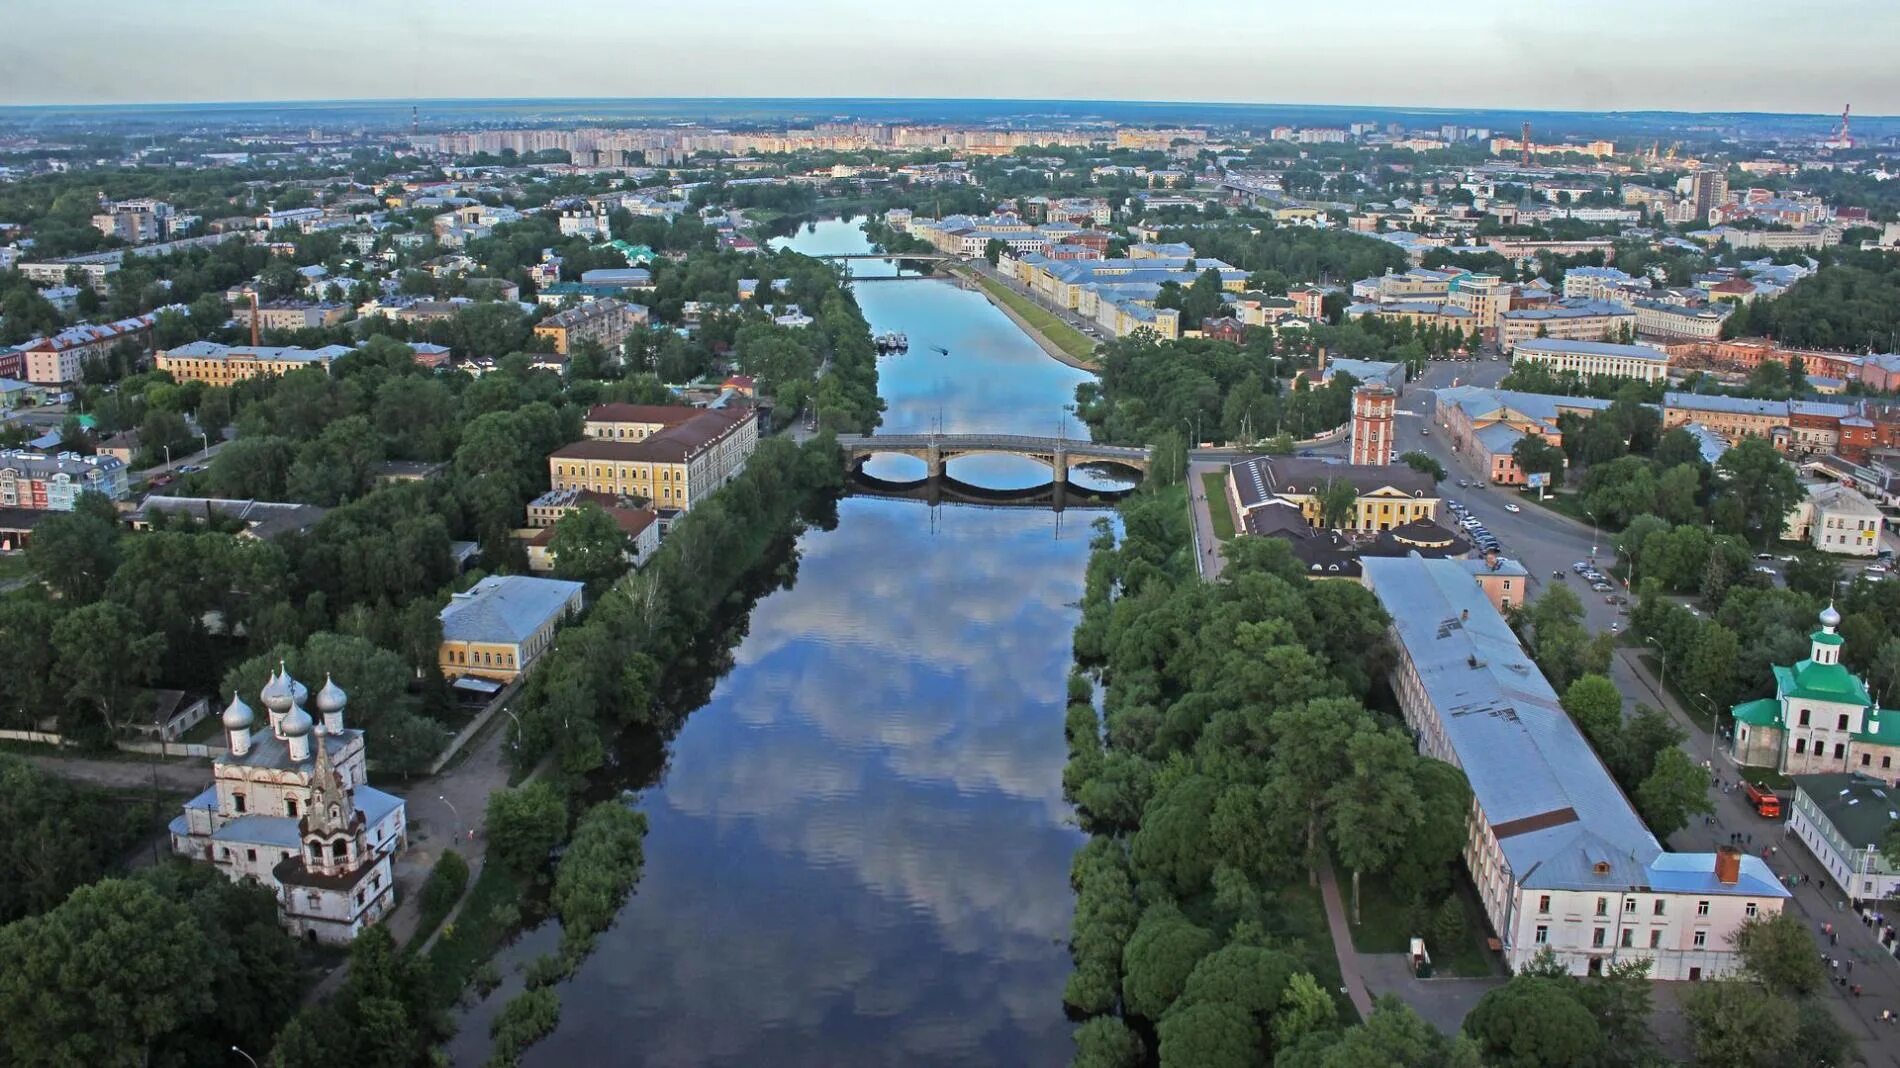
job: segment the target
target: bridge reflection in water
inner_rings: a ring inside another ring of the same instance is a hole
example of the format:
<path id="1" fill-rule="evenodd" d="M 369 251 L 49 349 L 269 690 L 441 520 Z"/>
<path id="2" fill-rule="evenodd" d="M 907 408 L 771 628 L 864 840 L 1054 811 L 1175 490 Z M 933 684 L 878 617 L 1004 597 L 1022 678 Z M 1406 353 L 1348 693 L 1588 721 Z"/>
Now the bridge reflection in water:
<path id="1" fill-rule="evenodd" d="M 916 501 L 930 505 L 958 504 L 982 507 L 1052 509 L 1059 512 L 1069 508 L 1109 508 L 1132 492 L 1133 487 L 1117 489 L 1093 489 L 1066 481 L 1021 488 L 1001 489 L 970 484 L 946 475 L 907 481 L 895 481 L 878 478 L 856 468 L 846 483 L 852 495 Z"/>

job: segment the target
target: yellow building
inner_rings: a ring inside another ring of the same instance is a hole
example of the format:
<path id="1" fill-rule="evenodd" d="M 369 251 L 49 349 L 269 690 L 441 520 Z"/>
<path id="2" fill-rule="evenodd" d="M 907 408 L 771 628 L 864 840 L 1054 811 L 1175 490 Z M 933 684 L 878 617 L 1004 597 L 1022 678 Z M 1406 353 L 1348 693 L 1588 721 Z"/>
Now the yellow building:
<path id="1" fill-rule="evenodd" d="M 332 361 L 353 350 L 341 345 L 332 345 L 313 350 L 295 347 L 231 346 L 200 340 L 155 353 L 155 369 L 170 373 L 178 382 L 201 381 L 214 386 L 227 386 L 237 382 L 269 375 L 279 375 L 309 367 L 320 367 L 327 371 Z"/>
<path id="2" fill-rule="evenodd" d="M 520 677 L 553 643 L 554 634 L 562 621 L 581 612 L 585 587 L 582 583 L 514 575 L 486 577 L 467 592 L 455 594 L 440 613 L 443 637 L 439 650 L 439 667 L 446 678 L 472 677 L 506 683 Z"/>
<path id="3" fill-rule="evenodd" d="M 741 406 L 716 409 L 608 404 L 595 406 L 588 414 L 586 439 L 563 447 L 549 456 L 552 489 L 577 489 L 614 496 L 643 498 L 659 509 L 682 511 L 735 476 L 757 443 L 757 420 L 753 409 Z"/>
<path id="4" fill-rule="evenodd" d="M 1265 456 L 1239 461 L 1229 467 L 1227 485 L 1229 503 L 1238 524 L 1245 525 L 1248 514 L 1261 509 L 1292 506 L 1310 528 L 1322 527 L 1321 500 L 1329 483 L 1342 479 L 1354 487 L 1357 498 L 1353 517 L 1341 528 L 1370 532 L 1390 530 L 1418 520 L 1435 521 L 1441 501 L 1432 477 L 1405 465 L 1365 465 L 1338 463 L 1316 458 Z"/>

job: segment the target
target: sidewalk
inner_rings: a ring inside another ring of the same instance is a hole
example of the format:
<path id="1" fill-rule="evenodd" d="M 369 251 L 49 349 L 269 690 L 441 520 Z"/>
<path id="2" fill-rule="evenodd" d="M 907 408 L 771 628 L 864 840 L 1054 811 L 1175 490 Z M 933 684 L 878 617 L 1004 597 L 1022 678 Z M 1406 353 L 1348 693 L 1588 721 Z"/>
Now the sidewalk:
<path id="1" fill-rule="evenodd" d="M 1373 1010 L 1373 1002 L 1361 972 L 1361 960 L 1352 940 L 1345 908 L 1330 860 L 1322 854 L 1318 870 L 1319 883 L 1329 927 L 1340 970 L 1342 986 L 1350 999 L 1361 1020 L 1369 1019 Z"/>
<path id="2" fill-rule="evenodd" d="M 1813 933 L 1817 954 L 1854 962 L 1849 984 L 1858 984 L 1864 993 L 1858 998 L 1836 983 L 1820 997 L 1847 1031 L 1860 1042 L 1862 1057 L 1868 1065 L 1900 1067 L 1900 1025 L 1882 1024 L 1878 1018 L 1883 1009 L 1900 1013 L 1900 961 L 1879 946 L 1875 930 L 1863 924 L 1851 906 L 1843 906 L 1843 894 L 1799 840 L 1787 832 L 1787 823 L 1759 817 L 1739 790 L 1713 793 L 1713 823 L 1698 821 L 1669 837 L 1668 846 L 1681 850 L 1708 851 L 1729 843 L 1730 833 L 1742 833 L 1744 842 L 1758 857 L 1767 849 L 1766 863 L 1786 884 L 1791 874 L 1803 875 L 1785 909 L 1803 920 Z M 1611 669 L 1628 706 L 1633 695 L 1666 711 L 1687 736 L 1682 747 L 1698 765 L 1710 759 L 1710 734 L 1702 730 L 1661 687 L 1635 649 L 1618 648 Z M 1711 770 L 1722 782 L 1735 783 L 1745 773 L 1718 748 Z M 1833 924 L 1834 939 L 1821 934 L 1823 924 Z"/>
<path id="3" fill-rule="evenodd" d="M 1195 460 L 1190 458 L 1187 479 L 1189 492 L 1192 544 L 1197 570 L 1205 581 L 1218 581 L 1225 566 L 1224 552 L 1214 531 L 1209 504 L 1204 495 L 1203 473 L 1224 472 L 1225 463 Z"/>

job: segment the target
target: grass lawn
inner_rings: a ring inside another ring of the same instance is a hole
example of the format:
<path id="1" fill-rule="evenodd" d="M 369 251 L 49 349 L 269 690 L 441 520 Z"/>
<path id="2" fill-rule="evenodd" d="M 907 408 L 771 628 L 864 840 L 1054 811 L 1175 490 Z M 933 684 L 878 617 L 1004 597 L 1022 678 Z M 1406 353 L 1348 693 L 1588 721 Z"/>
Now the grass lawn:
<path id="1" fill-rule="evenodd" d="M 1348 996 L 1340 992 L 1342 981 L 1327 922 L 1320 892 L 1317 886 L 1309 886 L 1303 875 L 1294 882 L 1278 889 L 1267 909 L 1285 928 L 1271 933 L 1288 937 L 1294 944 L 1289 947 L 1323 989 L 1333 992 L 1341 1020 L 1350 1021 L 1358 1016 Z"/>
<path id="2" fill-rule="evenodd" d="M 1205 472 L 1202 476 L 1204 490 L 1208 503 L 1214 535 L 1221 541 L 1230 541 L 1235 535 L 1235 526 L 1229 503 L 1225 495 L 1225 476 L 1218 472 Z"/>
<path id="3" fill-rule="evenodd" d="M 1409 939 L 1414 936 L 1426 937 L 1438 975 L 1481 977 L 1494 974 L 1485 943 L 1485 926 L 1472 898 L 1460 888 L 1454 891 L 1464 911 L 1465 929 L 1459 951 L 1447 958 L 1429 945 L 1433 936 L 1431 930 L 1412 930 L 1407 904 L 1396 897 L 1384 879 L 1370 876 L 1361 878 L 1361 923 L 1351 929 L 1355 948 L 1362 953 L 1405 953 L 1409 951 Z M 1351 902 L 1350 871 L 1336 866 L 1349 914 Z"/>
<path id="4" fill-rule="evenodd" d="M 481 964 L 491 958 L 523 918 L 521 903 L 527 888 L 498 862 L 488 862 L 466 894 L 462 909 L 453 922 L 441 928 L 441 935 L 429 951 L 430 979 L 438 1005 L 452 1005 Z M 410 944 L 412 949 L 420 944 L 420 938 Z"/>
<path id="5" fill-rule="evenodd" d="M 1713 717 L 1707 702 L 1696 696 L 1688 693 L 1678 686 L 1676 676 L 1672 673 L 1666 678 L 1664 688 L 1668 694 L 1687 715 L 1705 732 L 1713 729 Z M 1647 670 L 1661 677 L 1663 665 L 1653 646 L 1643 642 L 1639 658 Z"/>
<path id="6" fill-rule="evenodd" d="M 0 582 L 25 577 L 32 575 L 32 569 L 25 552 L 0 553 Z"/>
<path id="7" fill-rule="evenodd" d="M 971 274 L 987 292 L 1007 306 L 1053 343 L 1075 358 L 1091 362 L 1096 344 L 1093 340 L 1058 317 L 1004 285 L 978 273 Z"/>

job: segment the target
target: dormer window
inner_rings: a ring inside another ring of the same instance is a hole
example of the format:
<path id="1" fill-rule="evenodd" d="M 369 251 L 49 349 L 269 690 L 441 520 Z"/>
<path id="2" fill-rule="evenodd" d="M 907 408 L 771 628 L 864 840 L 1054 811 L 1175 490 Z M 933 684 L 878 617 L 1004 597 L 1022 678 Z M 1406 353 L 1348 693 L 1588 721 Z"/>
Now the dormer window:
<path id="1" fill-rule="evenodd" d="M 1592 870 L 1594 874 L 1601 876 L 1610 874 L 1611 866 L 1607 861 L 1599 860 L 1593 864 Z"/>

